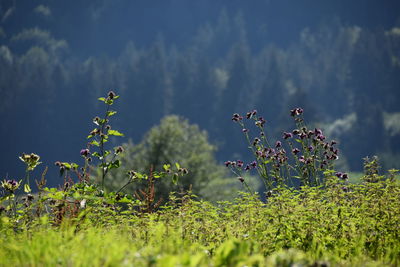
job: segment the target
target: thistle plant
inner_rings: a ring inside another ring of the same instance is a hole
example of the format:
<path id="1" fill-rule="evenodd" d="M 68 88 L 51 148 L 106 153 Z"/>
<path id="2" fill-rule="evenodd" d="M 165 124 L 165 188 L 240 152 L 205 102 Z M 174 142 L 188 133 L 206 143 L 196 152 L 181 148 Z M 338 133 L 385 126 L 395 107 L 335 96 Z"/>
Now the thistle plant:
<path id="1" fill-rule="evenodd" d="M 9 179 L 1 182 L 1 186 L 8 194 L 4 196 L 1 200 L 8 200 L 8 209 L 11 210 L 15 218 L 16 215 L 17 205 L 16 206 L 15 192 L 19 189 L 21 182 L 22 181 L 17 182 L 16 180 Z"/>
<path id="2" fill-rule="evenodd" d="M 43 162 L 39 162 L 40 158 L 41 157 L 33 153 L 29 154 L 21 153 L 23 154 L 19 157 L 21 161 L 23 161 L 26 165 L 26 173 L 24 181 L 24 190 L 26 193 L 30 193 L 31 191 L 29 178 L 30 176 L 30 171 L 33 171 L 38 165 L 42 163 Z"/>
<path id="3" fill-rule="evenodd" d="M 296 185 L 299 184 L 296 180 L 300 181 L 300 185 L 318 186 L 323 184 L 324 171 L 334 168 L 334 161 L 338 159 L 339 150 L 336 147 L 336 141 L 327 141 L 321 129 L 316 128 L 312 130 L 308 129 L 304 121 L 302 108 L 295 108 L 289 112 L 295 122 L 296 128 L 289 132 L 282 132 L 282 139 L 272 143 L 267 136 L 265 129 L 266 120 L 262 117 L 258 117 L 256 110 L 251 111 L 246 114 L 245 118 L 239 114 L 233 114 L 232 120 L 240 126 L 255 159 L 247 164 L 241 160 L 225 162 L 225 165 L 231 169 L 238 177 L 238 178 L 248 189 L 248 185 L 243 177 L 243 173 L 255 169 L 268 191 L 278 186 Z M 258 132 L 257 136 L 251 136 L 248 123 L 253 121 Z M 344 173 L 337 173 L 337 177 L 346 180 L 348 175 Z"/>
<path id="4" fill-rule="evenodd" d="M 106 105 L 106 110 L 104 116 L 101 118 L 96 116 L 93 120 L 93 123 L 97 126 L 90 133 L 90 135 L 86 138 L 90 139 L 88 147 L 80 151 L 81 156 L 84 158 L 85 162 L 84 173 L 85 178 L 88 174 L 88 168 L 92 160 L 91 155 L 96 158 L 100 161 L 99 167 L 101 170 L 101 189 L 104 190 L 105 177 L 110 170 L 114 168 L 118 168 L 120 166 L 120 162 L 117 158 L 119 154 L 123 152 L 124 149 L 120 146 L 116 147 L 117 148 L 106 150 L 105 145 L 109 140 L 110 136 L 125 136 L 117 130 L 111 129 L 109 122 L 110 118 L 118 112 L 111 110 L 111 106 L 113 105 L 115 100 L 120 97 L 111 90 L 106 97 L 101 97 L 97 99 L 102 102 Z M 91 152 L 90 149 L 91 146 L 97 147 L 97 151 Z"/>

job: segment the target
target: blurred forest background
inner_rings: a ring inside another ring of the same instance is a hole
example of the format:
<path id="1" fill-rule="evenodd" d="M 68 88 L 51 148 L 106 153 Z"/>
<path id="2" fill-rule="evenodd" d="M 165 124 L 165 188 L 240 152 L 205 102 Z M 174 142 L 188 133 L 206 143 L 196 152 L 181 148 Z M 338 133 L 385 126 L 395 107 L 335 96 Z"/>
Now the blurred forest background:
<path id="1" fill-rule="evenodd" d="M 92 128 L 91 119 L 103 110 L 97 98 L 114 89 L 121 97 L 114 108 L 119 111 L 115 127 L 125 134 L 124 142 L 139 143 L 145 133 L 166 115 L 178 114 L 209 133 L 206 139 L 217 147 L 216 158 L 219 162 L 249 156 L 241 131 L 231 120 L 232 113 L 256 109 L 266 118 L 269 134 L 280 139 L 281 132 L 294 128 L 288 110 L 298 106 L 303 107 L 309 123 L 324 129 L 328 137 L 338 140 L 341 151 L 340 167 L 345 170 L 361 171 L 363 156 L 379 155 L 385 168 L 400 167 L 400 0 L 322 0 L 254 0 L 250 1 L 238 0 L 134 0 L 53 1 L 49 0 L 0 0 L 0 136 L 1 140 L 0 177 L 23 177 L 24 167 L 17 157 L 23 152 L 40 154 L 43 164 L 54 168 L 53 164 L 55 160 L 80 162 L 79 150 L 86 145 L 86 137 Z M 55 185 L 62 181 L 54 174 L 49 180 Z"/>

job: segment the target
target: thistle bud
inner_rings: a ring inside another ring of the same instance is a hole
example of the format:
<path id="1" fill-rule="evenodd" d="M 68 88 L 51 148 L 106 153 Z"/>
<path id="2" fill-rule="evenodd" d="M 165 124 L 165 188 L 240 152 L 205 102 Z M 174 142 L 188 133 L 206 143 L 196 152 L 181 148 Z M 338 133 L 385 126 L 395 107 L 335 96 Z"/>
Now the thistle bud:
<path id="1" fill-rule="evenodd" d="M 115 98 L 114 97 L 117 95 L 112 91 L 111 90 L 108 94 L 108 98 L 111 100 Z"/>

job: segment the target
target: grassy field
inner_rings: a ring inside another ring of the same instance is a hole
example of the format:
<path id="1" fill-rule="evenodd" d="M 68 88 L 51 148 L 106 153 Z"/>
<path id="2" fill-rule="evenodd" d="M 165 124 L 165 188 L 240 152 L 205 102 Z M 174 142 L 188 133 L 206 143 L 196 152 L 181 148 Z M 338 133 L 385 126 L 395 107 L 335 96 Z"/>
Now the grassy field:
<path id="1" fill-rule="evenodd" d="M 53 211 L 40 217 L 31 216 L 32 209 L 18 220 L 2 214 L 0 229 L 0 266 L 7 266 L 397 266 L 400 262 L 400 187 L 395 182 L 381 181 L 374 183 L 347 185 L 336 183 L 325 188 L 305 187 L 300 190 L 278 189 L 268 198 L 267 203 L 260 202 L 257 195 L 243 194 L 231 202 L 220 202 L 216 204 L 197 200 L 191 194 L 173 197 L 171 202 L 153 212 L 147 212 L 143 209 L 125 203 L 111 206 L 100 206 L 90 201 L 76 212 L 65 212 L 61 221 L 57 219 L 57 204 L 48 207 Z"/>

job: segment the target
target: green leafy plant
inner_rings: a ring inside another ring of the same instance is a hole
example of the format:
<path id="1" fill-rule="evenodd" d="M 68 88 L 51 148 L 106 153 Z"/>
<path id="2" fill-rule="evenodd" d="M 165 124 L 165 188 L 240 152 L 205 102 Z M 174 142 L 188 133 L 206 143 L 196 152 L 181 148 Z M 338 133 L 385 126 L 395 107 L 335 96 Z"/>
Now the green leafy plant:
<path id="1" fill-rule="evenodd" d="M 29 154 L 21 153 L 23 154 L 19 157 L 21 161 L 23 161 L 26 165 L 26 175 L 24 181 L 24 192 L 29 193 L 31 192 L 29 177 L 30 171 L 32 171 L 42 162 L 39 162 L 40 158 L 41 157 L 33 153 Z"/>
<path id="2" fill-rule="evenodd" d="M 93 157 L 97 158 L 100 162 L 98 166 L 101 171 L 101 189 L 104 190 L 105 186 L 105 180 L 106 176 L 111 169 L 115 169 L 120 167 L 120 162 L 117 158 L 118 155 L 123 152 L 123 148 L 120 145 L 112 150 L 107 150 L 105 146 L 111 136 L 124 136 L 122 133 L 115 129 L 111 129 L 111 125 L 109 124 L 110 118 L 118 112 L 110 109 L 114 102 L 120 97 L 111 90 L 106 97 L 100 97 L 98 100 L 102 102 L 106 105 L 106 110 L 104 116 L 101 118 L 96 116 L 93 120 L 93 123 L 97 126 L 89 133 L 91 134 L 87 137 L 90 141 L 88 144 L 88 148 L 82 149 L 80 153 L 84 157 L 85 161 L 84 173 L 84 177 L 87 176 L 87 170 L 90 165 L 91 160 L 90 155 L 91 153 Z M 98 147 L 98 151 L 90 152 L 90 146 Z"/>

